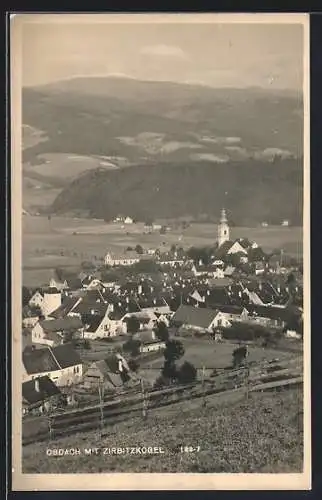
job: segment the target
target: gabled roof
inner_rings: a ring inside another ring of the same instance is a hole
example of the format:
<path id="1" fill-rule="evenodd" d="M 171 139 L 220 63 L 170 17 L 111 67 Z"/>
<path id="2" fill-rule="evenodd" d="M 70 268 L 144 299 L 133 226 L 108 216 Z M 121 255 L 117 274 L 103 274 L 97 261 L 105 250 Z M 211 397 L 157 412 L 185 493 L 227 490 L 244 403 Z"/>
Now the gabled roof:
<path id="1" fill-rule="evenodd" d="M 54 356 L 58 362 L 61 368 L 65 368 L 81 364 L 81 359 L 78 353 L 71 344 L 64 344 L 52 348 L 52 352 Z"/>
<path id="2" fill-rule="evenodd" d="M 241 315 L 245 308 L 241 306 L 228 304 L 221 305 L 217 304 L 214 304 L 213 307 L 220 312 L 236 315 Z"/>
<path id="3" fill-rule="evenodd" d="M 89 314 L 85 314 L 87 315 L 82 315 L 82 321 L 85 326 L 87 332 L 93 333 L 96 332 L 100 325 L 102 321 L 104 316 L 95 315 Z"/>
<path id="4" fill-rule="evenodd" d="M 32 380 L 22 383 L 22 396 L 23 400 L 29 404 L 33 404 L 45 401 L 52 397 L 61 395 L 61 391 L 51 379 L 47 376 L 42 376 L 37 379 L 39 386 L 39 391 L 36 390 L 36 384 L 35 380 Z"/>
<path id="5" fill-rule="evenodd" d="M 63 318 L 69 314 L 73 309 L 79 300 L 80 300 L 79 297 L 66 297 L 60 307 L 59 307 L 54 311 L 50 314 L 50 317 L 57 319 L 59 319 Z"/>
<path id="6" fill-rule="evenodd" d="M 47 348 L 38 349 L 30 351 L 23 352 L 23 363 L 27 373 L 30 375 L 33 374 L 54 371 L 61 369 L 57 362 L 54 358 L 50 349 L 51 348 L 45 347 Z"/>
<path id="7" fill-rule="evenodd" d="M 72 276 L 74 277 L 70 277 L 66 278 L 66 281 L 69 288 L 72 289 L 76 290 L 82 288 L 82 282 L 80 278 L 76 276 Z"/>
<path id="8" fill-rule="evenodd" d="M 185 324 L 195 326 L 202 328 L 208 328 L 217 315 L 219 311 L 210 309 L 202 308 L 197 308 L 185 305 L 180 305 L 171 320 L 175 323 Z"/>
<path id="9" fill-rule="evenodd" d="M 59 319 L 45 320 L 41 320 L 39 323 L 43 329 L 45 333 L 54 332 L 61 332 L 75 330 L 82 328 L 82 324 L 81 320 L 77 317 L 64 317 L 66 318 Z"/>

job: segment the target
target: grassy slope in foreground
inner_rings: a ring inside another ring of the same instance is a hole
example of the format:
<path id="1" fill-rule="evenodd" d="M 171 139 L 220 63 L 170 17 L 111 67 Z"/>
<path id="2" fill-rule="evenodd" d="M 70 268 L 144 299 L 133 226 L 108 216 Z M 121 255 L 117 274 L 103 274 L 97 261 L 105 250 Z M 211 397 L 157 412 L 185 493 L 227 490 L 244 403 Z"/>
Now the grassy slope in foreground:
<path id="1" fill-rule="evenodd" d="M 292 473 L 301 472 L 303 455 L 303 420 L 302 416 L 303 394 L 302 389 L 291 389 L 276 393 L 251 394 L 248 401 L 224 400 L 209 397 L 207 407 L 203 408 L 195 401 L 187 402 L 169 407 L 149 415 L 147 423 L 138 418 L 106 428 L 106 436 L 99 440 L 96 433 L 79 434 L 66 438 L 55 440 L 48 445 L 44 444 L 26 446 L 23 450 L 23 473 L 88 473 L 111 472 L 147 472 L 244 473 L 252 472 L 273 473 Z M 77 447 L 81 448 L 96 447 L 162 446 L 166 451 L 164 455 L 125 455 L 85 456 L 83 452 L 80 456 L 46 457 L 46 448 L 66 448 Z M 199 453 L 179 453 L 170 451 L 181 445 L 186 446 L 200 446 Z"/>

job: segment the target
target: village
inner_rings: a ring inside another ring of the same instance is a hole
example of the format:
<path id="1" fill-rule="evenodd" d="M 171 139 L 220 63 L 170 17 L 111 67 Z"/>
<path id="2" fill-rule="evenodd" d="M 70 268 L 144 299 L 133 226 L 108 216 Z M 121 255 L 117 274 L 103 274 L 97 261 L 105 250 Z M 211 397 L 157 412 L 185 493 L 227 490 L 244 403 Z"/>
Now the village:
<path id="1" fill-rule="evenodd" d="M 213 246 L 205 248 L 191 248 L 186 251 L 176 245 L 167 250 L 136 247 L 117 254 L 108 251 L 103 258 L 104 265 L 74 274 L 57 269 L 47 286 L 34 289 L 23 287 L 22 346 L 23 375 L 22 380 L 22 406 L 23 420 L 27 422 L 42 415 L 68 414 L 72 409 L 85 408 L 118 398 L 125 398 L 132 394 L 189 384 L 209 379 L 222 370 L 232 370 L 244 365 L 278 358 L 281 354 L 301 350 L 303 338 L 303 278 L 302 263 L 280 252 L 268 255 L 255 242 L 245 238 L 233 239 L 226 212 L 223 208 Z"/>

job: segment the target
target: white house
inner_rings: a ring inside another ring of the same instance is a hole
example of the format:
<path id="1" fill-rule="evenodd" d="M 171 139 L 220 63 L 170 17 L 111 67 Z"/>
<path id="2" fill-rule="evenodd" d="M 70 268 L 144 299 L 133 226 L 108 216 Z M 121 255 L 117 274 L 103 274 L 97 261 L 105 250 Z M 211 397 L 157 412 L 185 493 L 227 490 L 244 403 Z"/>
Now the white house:
<path id="1" fill-rule="evenodd" d="M 30 307 L 37 307 L 41 308 L 43 303 L 44 297 L 42 293 L 38 290 L 32 295 L 32 296 L 29 301 L 28 304 Z"/>
<path id="2" fill-rule="evenodd" d="M 130 266 L 140 261 L 140 256 L 135 252 L 127 252 L 124 254 L 120 255 L 116 255 L 109 252 L 104 256 L 104 261 L 105 265 L 112 266 Z"/>
<path id="3" fill-rule="evenodd" d="M 133 219 L 131 217 L 127 216 L 126 218 L 125 216 L 124 223 L 125 224 L 133 224 Z"/>
<path id="4" fill-rule="evenodd" d="M 177 326 L 182 326 L 188 329 L 200 331 L 211 332 L 217 327 L 227 327 L 231 326 L 231 322 L 226 318 L 226 314 L 216 309 L 209 309 L 184 305 L 181 304 L 173 316 L 171 322 Z"/>
<path id="5" fill-rule="evenodd" d="M 23 382 L 44 376 L 48 376 L 57 386 L 63 386 L 75 384 L 81 381 L 83 373 L 83 364 L 78 354 L 70 344 L 65 344 L 53 348 L 47 347 L 30 351 L 24 351 L 22 356 L 23 368 Z"/>

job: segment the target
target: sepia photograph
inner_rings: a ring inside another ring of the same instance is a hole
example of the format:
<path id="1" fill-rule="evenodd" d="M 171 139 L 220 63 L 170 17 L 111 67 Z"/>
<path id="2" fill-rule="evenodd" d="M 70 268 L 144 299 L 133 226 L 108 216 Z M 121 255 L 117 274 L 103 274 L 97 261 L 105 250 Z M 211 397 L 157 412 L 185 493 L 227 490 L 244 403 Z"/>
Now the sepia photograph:
<path id="1" fill-rule="evenodd" d="M 12 350 L 13 486 L 14 490 L 311 489 L 310 364 L 309 16 L 290 14 L 21 14 L 10 16 L 12 231 Z"/>

